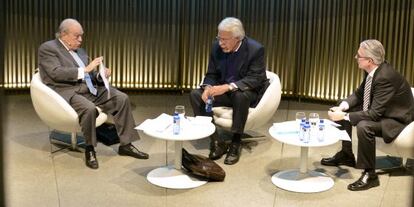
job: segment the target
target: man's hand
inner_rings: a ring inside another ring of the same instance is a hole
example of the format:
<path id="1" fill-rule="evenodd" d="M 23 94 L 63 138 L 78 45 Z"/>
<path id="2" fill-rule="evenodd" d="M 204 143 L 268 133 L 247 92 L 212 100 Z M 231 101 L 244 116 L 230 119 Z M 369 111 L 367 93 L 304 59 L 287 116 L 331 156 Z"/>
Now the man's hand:
<path id="1" fill-rule="evenodd" d="M 206 86 L 204 89 L 203 93 L 201 97 L 204 102 L 205 103 L 206 103 L 209 96 L 211 96 L 210 90 L 212 89 L 212 86 Z"/>
<path id="2" fill-rule="evenodd" d="M 333 107 L 332 108 L 331 106 L 330 111 L 335 112 L 341 112 L 345 110 L 341 107 L 337 106 Z"/>
<path id="3" fill-rule="evenodd" d="M 328 113 L 329 119 L 330 119 L 334 121 L 339 121 L 344 119 L 346 113 L 340 110 L 335 110 L 337 111 L 328 111 Z"/>
<path id="4" fill-rule="evenodd" d="M 224 84 L 222 85 L 212 86 L 212 88 L 210 90 L 210 95 L 213 96 L 218 96 L 223 94 L 229 91 L 229 87 L 228 84 Z"/>
<path id="5" fill-rule="evenodd" d="M 92 61 L 90 62 L 88 66 L 86 66 L 84 71 L 86 72 L 84 73 L 88 73 L 92 71 L 102 62 L 103 58 L 102 56 L 97 58 L 96 58 Z"/>

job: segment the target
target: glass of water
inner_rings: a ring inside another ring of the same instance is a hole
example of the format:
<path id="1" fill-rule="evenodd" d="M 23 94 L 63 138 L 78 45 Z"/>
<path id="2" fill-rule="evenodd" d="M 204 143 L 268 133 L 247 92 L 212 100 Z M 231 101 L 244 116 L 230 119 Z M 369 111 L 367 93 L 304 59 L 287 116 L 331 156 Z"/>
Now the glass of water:
<path id="1" fill-rule="evenodd" d="M 301 124 L 302 120 L 306 120 L 306 117 L 305 112 L 297 112 L 295 117 L 296 123 L 298 127 L 299 131 L 301 131 Z"/>
<path id="2" fill-rule="evenodd" d="M 180 117 L 180 119 L 184 119 L 185 115 L 185 107 L 182 105 L 177 105 L 176 107 L 175 105 L 175 109 L 174 113 L 177 113 Z"/>
<path id="3" fill-rule="evenodd" d="M 305 112 L 297 112 L 296 115 L 296 121 L 299 125 L 303 119 L 307 119 L 306 118 Z"/>
<path id="4" fill-rule="evenodd" d="M 309 116 L 309 122 L 311 127 L 311 131 L 312 129 L 316 129 L 317 127 L 318 122 L 319 124 L 319 117 L 318 113 L 310 113 Z"/>

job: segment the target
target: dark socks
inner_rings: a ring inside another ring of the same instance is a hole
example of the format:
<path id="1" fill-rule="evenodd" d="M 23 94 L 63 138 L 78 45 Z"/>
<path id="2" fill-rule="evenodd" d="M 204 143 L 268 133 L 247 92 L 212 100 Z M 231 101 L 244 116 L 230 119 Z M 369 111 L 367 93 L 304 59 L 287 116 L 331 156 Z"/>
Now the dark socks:
<path id="1" fill-rule="evenodd" d="M 364 172 L 366 172 L 370 174 L 371 176 L 371 174 L 375 174 L 375 170 L 370 168 L 369 169 L 365 169 Z"/>
<path id="2" fill-rule="evenodd" d="M 91 145 L 87 145 L 85 148 L 85 150 L 86 152 L 90 151 L 94 151 L 94 147 Z"/>
<path id="3" fill-rule="evenodd" d="M 235 133 L 233 134 L 232 143 L 241 143 L 241 134 Z"/>

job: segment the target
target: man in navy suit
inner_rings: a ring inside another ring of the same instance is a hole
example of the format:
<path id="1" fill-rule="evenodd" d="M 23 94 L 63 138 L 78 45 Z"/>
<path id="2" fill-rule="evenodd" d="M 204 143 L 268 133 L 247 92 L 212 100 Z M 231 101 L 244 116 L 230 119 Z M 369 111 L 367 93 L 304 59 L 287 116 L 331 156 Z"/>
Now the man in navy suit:
<path id="1" fill-rule="evenodd" d="M 79 116 L 79 122 L 86 142 L 85 155 L 85 161 L 87 166 L 93 169 L 98 169 L 98 162 L 94 148 L 97 144 L 95 127 L 97 114 L 96 106 L 100 107 L 103 111 L 112 115 L 114 120 L 117 131 L 120 138 L 120 144 L 118 154 L 130 156 L 140 159 L 148 159 L 148 154 L 138 150 L 131 142 L 138 139 L 139 135 L 135 129 L 135 122 L 131 112 L 129 99 L 126 94 L 114 88 L 110 87 L 110 96 L 108 99 L 108 92 L 104 86 L 103 81 L 96 69 L 102 61 L 102 57 L 96 58 L 89 62 L 89 58 L 85 51 L 80 47 L 83 40 L 83 29 L 81 25 L 77 20 L 71 19 L 65 19 L 60 23 L 59 30 L 56 34 L 56 39 L 45 42 L 39 48 L 39 72 L 43 82 L 54 90 L 59 94 L 72 106 Z M 112 72 L 106 67 L 105 76 L 108 78 Z"/>
<path id="2" fill-rule="evenodd" d="M 377 40 L 370 39 L 361 42 L 355 58 L 360 69 L 364 70 L 365 74 L 364 80 L 354 93 L 342 101 L 339 106 L 332 107 L 328 113 L 330 119 L 338 122 L 348 133 L 351 138 L 351 126 L 356 126 L 358 141 L 358 154 L 356 163 L 352 150 L 352 142 L 342 141 L 342 150 L 332 157 L 322 159 L 320 164 L 331 166 L 346 165 L 364 170 L 360 178 L 352 184 L 348 185 L 348 189 L 352 191 L 366 190 L 372 187 L 380 186 L 378 177 L 375 173 L 375 136 L 383 137 L 385 143 L 389 143 L 393 141 L 404 128 L 414 120 L 414 104 L 413 95 L 410 87 L 407 81 L 389 64 L 384 60 L 385 52 L 383 45 Z"/>
<path id="3" fill-rule="evenodd" d="M 217 38 L 212 47 L 207 72 L 200 89 L 193 90 L 190 95 L 190 99 L 195 115 L 212 116 L 212 113 L 205 112 L 205 104 L 210 96 L 213 98 L 213 106 L 227 106 L 233 108 L 233 120 L 231 130 L 233 134 L 232 141 L 228 149 L 224 142 L 215 132 L 211 137 L 210 152 L 209 158 L 214 159 L 219 159 L 223 154 L 227 153 L 224 163 L 229 165 L 237 163 L 240 157 L 241 149 L 241 136 L 243 133 L 248 114 L 249 107 L 255 105 L 268 84 L 265 67 L 264 58 L 264 47 L 259 43 L 252 39 L 245 36 L 245 32 L 242 24 L 239 19 L 233 17 L 229 17 L 222 20 L 218 27 L 218 33 Z"/>

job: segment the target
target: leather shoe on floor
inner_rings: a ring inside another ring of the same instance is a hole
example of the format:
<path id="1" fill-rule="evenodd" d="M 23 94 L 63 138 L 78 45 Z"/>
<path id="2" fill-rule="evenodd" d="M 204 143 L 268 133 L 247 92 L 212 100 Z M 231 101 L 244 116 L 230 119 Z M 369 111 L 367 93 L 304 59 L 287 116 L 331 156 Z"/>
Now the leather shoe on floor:
<path id="1" fill-rule="evenodd" d="M 139 159 L 148 159 L 149 157 L 150 156 L 146 153 L 139 151 L 136 147 L 131 144 L 129 144 L 125 145 L 119 146 L 118 154 L 122 156 L 130 156 Z"/>
<path id="2" fill-rule="evenodd" d="M 99 166 L 98 161 L 96 157 L 96 152 L 93 150 L 86 150 L 85 153 L 85 160 L 86 166 L 87 166 L 92 169 L 98 169 Z"/>
<path id="3" fill-rule="evenodd" d="M 238 162 L 240 157 L 241 151 L 241 143 L 232 143 L 230 146 L 229 150 L 226 157 L 223 164 L 232 165 Z"/>
<path id="4" fill-rule="evenodd" d="M 210 149 L 209 158 L 213 160 L 215 160 L 220 159 L 226 152 L 227 154 L 227 146 L 225 142 L 216 140 L 212 140 L 210 144 Z"/>
<path id="5" fill-rule="evenodd" d="M 355 191 L 357 191 L 366 190 L 370 188 L 379 186 L 380 185 L 378 177 L 375 173 L 369 173 L 364 171 L 361 176 L 357 181 L 353 183 L 348 185 L 348 190 Z"/>
<path id="6" fill-rule="evenodd" d="M 349 155 L 343 151 L 340 151 L 337 153 L 332 157 L 328 158 L 324 158 L 321 160 L 321 164 L 327 166 L 335 166 L 344 165 L 352 167 L 355 167 L 356 164 L 354 155 Z"/>

